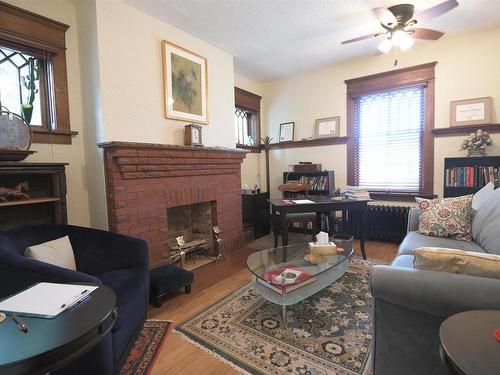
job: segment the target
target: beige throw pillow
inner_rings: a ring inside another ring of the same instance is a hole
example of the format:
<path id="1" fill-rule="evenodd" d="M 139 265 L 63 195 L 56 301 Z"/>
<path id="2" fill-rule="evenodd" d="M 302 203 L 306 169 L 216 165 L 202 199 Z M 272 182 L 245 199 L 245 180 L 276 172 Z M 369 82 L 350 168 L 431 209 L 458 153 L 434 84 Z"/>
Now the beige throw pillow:
<path id="1" fill-rule="evenodd" d="M 441 248 L 435 247 L 422 247 L 414 250 L 414 268 L 419 269 L 437 271 L 477 276 L 500 279 L 500 255 L 464 251 L 456 249 Z"/>
<path id="2" fill-rule="evenodd" d="M 76 267 L 74 253 L 68 236 L 66 236 L 61 238 L 46 242 L 41 244 L 28 247 L 25 252 L 25 256 L 44 262 L 76 271 Z"/>
<path id="3" fill-rule="evenodd" d="M 421 198 L 416 198 L 420 211 L 419 226 L 418 231 L 425 235 L 437 237 L 449 237 L 467 241 L 472 241 L 471 226 L 472 210 L 471 206 L 472 200 L 472 195 L 453 198 L 435 199 L 430 200 Z"/>

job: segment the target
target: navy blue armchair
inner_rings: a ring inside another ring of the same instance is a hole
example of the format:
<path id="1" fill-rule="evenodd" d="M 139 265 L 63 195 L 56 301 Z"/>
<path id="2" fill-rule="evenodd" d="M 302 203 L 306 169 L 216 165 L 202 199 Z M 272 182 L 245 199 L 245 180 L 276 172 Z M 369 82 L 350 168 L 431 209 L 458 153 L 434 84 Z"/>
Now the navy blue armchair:
<path id="1" fill-rule="evenodd" d="M 110 335 L 96 348 L 71 364 L 53 373 L 56 374 L 107 374 L 119 372 L 128 354 L 130 348 L 141 329 L 146 318 L 149 293 L 149 265 L 147 244 L 142 240 L 100 230 L 66 225 L 34 225 L 19 227 L 5 231 L 0 231 L 0 299 L 17 292 L 37 282 L 86 282 L 100 284 L 110 287 L 117 296 L 118 317 Z M 77 272 L 24 257 L 25 248 L 58 238 L 69 235 L 74 252 Z"/>

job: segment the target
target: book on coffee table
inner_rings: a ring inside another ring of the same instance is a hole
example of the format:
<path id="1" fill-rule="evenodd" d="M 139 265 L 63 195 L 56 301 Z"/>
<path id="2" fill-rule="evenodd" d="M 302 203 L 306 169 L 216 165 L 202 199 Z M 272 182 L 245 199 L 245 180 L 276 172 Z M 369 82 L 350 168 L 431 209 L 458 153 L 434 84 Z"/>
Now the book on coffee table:
<path id="1" fill-rule="evenodd" d="M 311 274 L 293 265 L 286 265 L 269 272 L 263 272 L 260 277 L 257 277 L 257 282 L 262 285 L 280 294 L 283 294 L 283 283 L 285 288 L 286 292 L 291 292 L 313 282 L 316 278 Z"/>

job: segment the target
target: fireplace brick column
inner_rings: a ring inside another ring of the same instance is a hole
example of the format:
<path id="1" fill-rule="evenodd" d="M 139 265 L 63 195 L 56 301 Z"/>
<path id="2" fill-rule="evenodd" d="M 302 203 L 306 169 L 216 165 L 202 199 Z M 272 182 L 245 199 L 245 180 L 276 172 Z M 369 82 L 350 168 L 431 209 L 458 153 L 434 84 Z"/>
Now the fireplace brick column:
<path id="1" fill-rule="evenodd" d="M 123 142 L 106 142 L 98 145 L 104 149 L 109 230 L 140 238 L 148 242 L 150 254 L 150 266 L 154 267 L 167 262 L 167 208 L 211 201 L 216 201 L 216 221 L 222 231 L 222 237 L 226 252 L 240 247 L 244 240 L 242 221 L 241 188 L 241 164 L 246 155 L 245 151 L 223 148 L 195 147 Z"/>

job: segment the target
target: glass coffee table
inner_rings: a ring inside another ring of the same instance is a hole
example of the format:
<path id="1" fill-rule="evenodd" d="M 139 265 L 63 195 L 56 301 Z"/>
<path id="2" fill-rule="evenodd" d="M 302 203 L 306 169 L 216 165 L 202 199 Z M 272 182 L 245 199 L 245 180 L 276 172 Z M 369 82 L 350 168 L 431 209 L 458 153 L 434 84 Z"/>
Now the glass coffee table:
<path id="1" fill-rule="evenodd" d="M 253 286 L 256 292 L 268 301 L 282 306 L 282 316 L 284 328 L 287 329 L 287 317 L 286 306 L 297 303 L 325 288 L 340 278 L 346 271 L 353 253 L 352 244 L 344 247 L 344 252 L 340 254 L 323 255 L 313 263 L 309 261 L 310 252 L 308 243 L 303 243 L 259 251 L 251 254 L 247 260 L 247 265 L 252 274 Z"/>

